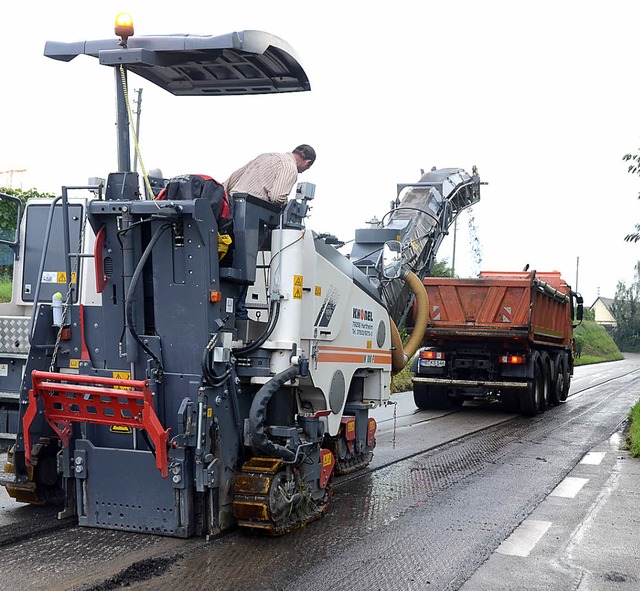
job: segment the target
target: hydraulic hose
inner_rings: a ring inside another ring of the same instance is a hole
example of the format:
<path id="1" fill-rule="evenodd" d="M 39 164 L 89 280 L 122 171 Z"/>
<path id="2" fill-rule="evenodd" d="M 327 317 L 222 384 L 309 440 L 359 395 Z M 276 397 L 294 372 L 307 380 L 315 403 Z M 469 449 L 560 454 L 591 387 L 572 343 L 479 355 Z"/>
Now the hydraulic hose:
<path id="1" fill-rule="evenodd" d="M 265 430 L 266 411 L 267 405 L 271 398 L 284 384 L 297 376 L 299 371 L 298 366 L 291 366 L 273 377 L 270 381 L 263 385 L 254 396 L 249 413 L 249 430 L 254 447 L 268 456 L 280 458 L 286 461 L 293 461 L 296 456 L 295 452 L 281 445 L 272 442 L 268 437 Z"/>
<path id="2" fill-rule="evenodd" d="M 136 287 L 142 273 L 144 267 L 155 245 L 161 236 L 167 229 L 171 227 L 171 224 L 162 224 L 156 231 L 151 238 L 140 259 L 130 282 L 125 298 L 125 315 L 127 323 L 127 328 L 135 340 L 146 353 L 151 356 L 158 366 L 162 368 L 160 360 L 145 342 L 140 337 L 135 329 L 135 324 L 133 314 L 133 306 Z"/>
<path id="3" fill-rule="evenodd" d="M 271 304 L 269 317 L 267 326 L 261 336 L 243 347 L 233 349 L 233 352 L 236 356 L 248 354 L 262 345 L 269 337 L 273 332 L 278 322 L 280 310 L 280 300 L 274 300 Z"/>
<path id="4" fill-rule="evenodd" d="M 409 360 L 415 353 L 422 343 L 429 319 L 429 302 L 426 290 L 423 284 L 415 274 L 407 269 L 403 269 L 403 278 L 409 286 L 414 294 L 416 299 L 417 311 L 416 321 L 410 337 L 406 344 L 403 348 L 399 332 L 394 322 L 391 318 L 391 324 L 392 348 L 392 374 L 394 375 L 400 372 L 406 365 Z"/>

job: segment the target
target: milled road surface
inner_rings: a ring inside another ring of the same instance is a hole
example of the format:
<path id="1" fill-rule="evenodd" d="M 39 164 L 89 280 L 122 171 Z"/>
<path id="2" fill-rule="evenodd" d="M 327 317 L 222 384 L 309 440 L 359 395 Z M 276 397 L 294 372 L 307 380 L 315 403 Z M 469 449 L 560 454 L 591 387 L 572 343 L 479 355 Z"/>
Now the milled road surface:
<path id="1" fill-rule="evenodd" d="M 4 544 L 0 590 L 27 589 L 103 591 L 124 587 L 134 590 L 178 589 L 191 590 L 316 590 L 459 589 L 528 515 L 544 500 L 592 447 L 616 433 L 640 392 L 640 368 L 637 355 L 625 361 L 576 369 L 569 402 L 532 419 L 506 414 L 492 406 L 466 407 L 454 413 L 417 412 L 408 394 L 397 395 L 398 407 L 375 411 L 379 423 L 378 446 L 370 470 L 337 481 L 331 507 L 325 518 L 282 538 L 265 538 L 239 531 L 209 542 L 202 539 L 182 540 L 139 534 L 75 527 L 50 531 L 56 523 L 45 508 L 21 507 L 4 497 L 0 502 L 0 544 Z M 35 527 L 32 539 L 24 531 L 30 522 Z"/>

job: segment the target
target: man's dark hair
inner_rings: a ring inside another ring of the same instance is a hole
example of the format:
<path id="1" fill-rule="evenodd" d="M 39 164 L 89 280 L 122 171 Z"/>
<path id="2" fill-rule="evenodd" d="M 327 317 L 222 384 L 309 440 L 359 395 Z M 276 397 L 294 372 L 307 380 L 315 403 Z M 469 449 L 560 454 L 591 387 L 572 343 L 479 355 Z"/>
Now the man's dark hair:
<path id="1" fill-rule="evenodd" d="M 314 149 L 310 146 L 306 144 L 303 144 L 296 147 L 293 151 L 294 154 L 298 154 L 303 160 L 309 160 L 314 164 L 316 157 L 316 153 Z"/>

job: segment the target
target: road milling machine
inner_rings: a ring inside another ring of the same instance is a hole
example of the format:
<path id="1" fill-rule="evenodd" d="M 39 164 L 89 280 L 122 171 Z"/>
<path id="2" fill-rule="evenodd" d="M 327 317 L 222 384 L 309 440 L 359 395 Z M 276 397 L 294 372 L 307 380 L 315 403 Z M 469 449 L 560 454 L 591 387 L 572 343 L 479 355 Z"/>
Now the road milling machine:
<path id="1" fill-rule="evenodd" d="M 244 193 L 229 198 L 212 179 L 194 174 L 153 182 L 130 171 L 130 141 L 127 76 L 131 72 L 177 96 L 257 94 L 308 91 L 310 81 L 291 48 L 281 39 L 257 30 L 218 36 L 133 36 L 131 29 L 115 29 L 120 38 L 72 43 L 46 42 L 45 56 L 67 62 L 85 54 L 114 69 L 117 97 L 118 168 L 104 184 L 62 188 L 62 195 L 50 203 L 50 215 L 30 217 L 28 203 L 16 241 L 5 241 L 19 254 L 31 235 L 41 236 L 39 263 L 18 277 L 17 293 L 24 295 L 27 280 L 34 310 L 18 395 L 17 435 L 1 482 L 17 501 L 64 504 L 60 516 L 75 516 L 80 525 L 181 537 L 217 534 L 237 525 L 277 536 L 320 517 L 327 509 L 333 475 L 353 472 L 369 465 L 376 442 L 376 424 L 369 410 L 390 400 L 392 378 L 422 341 L 427 314 L 423 277 L 439 243 L 459 211 L 479 200 L 479 178 L 460 169 L 432 170 L 399 198 L 385 220 L 358 231 L 351 253 L 343 256 L 334 237 L 305 228 L 314 186 L 302 182 L 284 209 Z M 403 347 L 395 327 L 413 297 L 417 298 L 419 335 Z M 242 299 L 250 319 L 236 315 Z M 64 240 L 49 239 L 56 223 Z"/>

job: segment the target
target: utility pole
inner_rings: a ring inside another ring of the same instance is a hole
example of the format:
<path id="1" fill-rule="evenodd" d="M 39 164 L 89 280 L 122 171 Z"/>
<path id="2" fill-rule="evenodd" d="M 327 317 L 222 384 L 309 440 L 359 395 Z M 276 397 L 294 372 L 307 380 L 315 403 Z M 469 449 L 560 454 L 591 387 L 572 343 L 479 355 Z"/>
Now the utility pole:
<path id="1" fill-rule="evenodd" d="M 452 271 L 452 276 L 455 277 L 455 271 L 456 253 L 457 231 L 457 216 L 454 221 L 453 240 L 453 249 L 451 269 Z"/>
<path id="2" fill-rule="evenodd" d="M 137 105 L 137 109 L 135 113 L 136 117 L 135 130 L 135 141 L 134 145 L 133 170 L 135 172 L 137 171 L 138 155 L 135 146 L 138 144 L 140 135 L 140 126 L 141 104 L 142 100 L 141 97 L 143 88 L 135 89 L 135 91 L 137 94 L 137 100 L 134 99 L 134 103 Z"/>
<path id="3" fill-rule="evenodd" d="M 578 292 L 579 292 L 578 286 L 579 270 L 579 256 L 577 257 L 576 266 L 576 272 L 575 287 L 575 291 Z"/>

